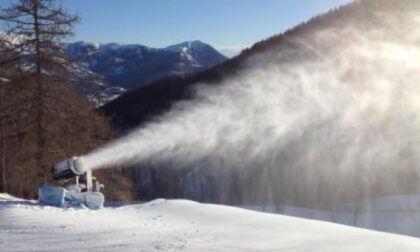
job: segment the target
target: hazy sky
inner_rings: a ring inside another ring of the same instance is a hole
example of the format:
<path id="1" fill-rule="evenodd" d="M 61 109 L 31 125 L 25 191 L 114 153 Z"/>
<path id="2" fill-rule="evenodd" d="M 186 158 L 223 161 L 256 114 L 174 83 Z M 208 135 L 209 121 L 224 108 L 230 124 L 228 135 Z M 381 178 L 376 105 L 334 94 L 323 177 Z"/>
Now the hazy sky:
<path id="1" fill-rule="evenodd" d="M 201 40 L 223 50 L 236 50 L 249 46 L 258 41 L 281 32 L 295 25 L 329 9 L 351 1 L 352 0 L 63 0 L 64 7 L 73 12 L 78 12 L 82 21 L 76 28 L 76 35 L 72 40 L 83 40 L 95 42 L 101 42 L 138 43 L 153 47 L 162 47 L 188 40 Z M 0 0 L 0 7 L 5 7 L 10 0 Z"/>

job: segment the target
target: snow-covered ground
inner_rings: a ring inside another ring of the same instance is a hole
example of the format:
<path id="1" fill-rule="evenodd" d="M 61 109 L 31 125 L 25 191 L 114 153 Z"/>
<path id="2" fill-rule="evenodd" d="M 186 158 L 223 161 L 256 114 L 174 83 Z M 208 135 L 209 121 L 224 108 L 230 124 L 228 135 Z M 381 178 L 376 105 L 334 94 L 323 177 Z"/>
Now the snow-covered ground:
<path id="1" fill-rule="evenodd" d="M 291 251 L 295 252 L 306 251 L 338 251 L 343 252 L 352 251 L 420 251 L 420 239 L 372 231 L 319 221 L 308 220 L 218 205 L 202 204 L 184 200 L 157 200 L 147 203 L 114 208 L 106 208 L 97 211 L 69 209 L 65 210 L 56 208 L 39 206 L 35 201 L 25 201 L 0 195 L 0 246 L 0 251 L 161 251 Z"/>
<path id="2" fill-rule="evenodd" d="M 272 213 L 281 213 L 285 215 L 310 219 L 320 220 L 364 228 L 393 233 L 418 237 L 420 238 L 420 195 L 396 195 L 392 196 L 382 197 L 367 199 L 364 201 L 349 203 L 341 206 L 337 206 L 334 210 L 320 210 L 298 207 L 289 206 L 277 208 L 274 206 L 266 206 L 244 205 L 243 208 Z"/>

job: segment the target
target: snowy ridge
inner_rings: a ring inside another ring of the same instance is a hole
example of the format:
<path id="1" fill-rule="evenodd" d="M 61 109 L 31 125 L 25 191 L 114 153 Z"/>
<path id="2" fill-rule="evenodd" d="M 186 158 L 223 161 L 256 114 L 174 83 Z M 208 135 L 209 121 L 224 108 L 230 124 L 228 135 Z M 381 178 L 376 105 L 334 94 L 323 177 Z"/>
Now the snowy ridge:
<path id="1" fill-rule="evenodd" d="M 128 88 L 134 88 L 146 85 L 155 80 L 172 75 L 180 75 L 199 72 L 218 64 L 224 62 L 227 58 L 221 54 L 211 46 L 200 41 L 189 41 L 164 48 L 153 48 L 137 44 L 120 44 L 116 43 L 100 44 L 81 41 L 67 44 L 67 52 L 68 56 L 93 72 L 104 77 L 107 85 Z"/>
<path id="2" fill-rule="evenodd" d="M 79 80 L 75 81 L 76 90 L 98 106 L 102 106 L 123 94 L 129 89 L 144 86 L 158 79 L 173 75 L 182 75 L 201 71 L 223 62 L 227 59 L 213 48 L 205 43 L 199 41 L 185 42 L 165 48 L 153 48 L 137 44 L 127 44 L 111 43 L 103 44 L 81 41 L 72 43 L 66 45 L 66 52 L 69 58 L 75 62 L 74 66 L 75 74 Z M 84 79 L 87 75 L 94 76 L 96 80 L 84 81 Z"/>
<path id="3" fill-rule="evenodd" d="M 81 210 L 66 210 L 50 207 L 42 207 L 30 201 L 21 202 L 5 200 L 0 200 L 0 251 L 24 251 L 28 249 L 42 251 L 157 251 L 163 250 L 172 251 L 316 251 L 324 252 L 385 251 L 420 251 L 420 240 L 404 236 L 382 233 L 322 222 L 257 212 L 219 205 L 203 204 L 185 200 L 161 200 L 115 208 L 105 208 L 99 211 Z"/>
<path id="4" fill-rule="evenodd" d="M 19 199 L 14 197 L 9 194 L 5 193 L 0 193 L 0 203 L 1 201 L 12 200 L 21 200 Z"/>

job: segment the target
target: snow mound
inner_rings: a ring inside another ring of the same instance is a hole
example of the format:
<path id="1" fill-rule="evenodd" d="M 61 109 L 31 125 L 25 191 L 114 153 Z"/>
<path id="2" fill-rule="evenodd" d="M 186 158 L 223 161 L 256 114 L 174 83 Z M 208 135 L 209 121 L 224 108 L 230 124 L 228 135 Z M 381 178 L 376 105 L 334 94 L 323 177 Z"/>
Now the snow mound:
<path id="1" fill-rule="evenodd" d="M 31 202 L 0 200 L 0 251 L 25 251 L 29 250 L 44 251 L 156 251 L 160 250 L 173 251 L 319 251 L 325 252 L 332 251 L 344 252 L 349 251 L 420 251 L 420 239 L 372 231 L 323 222 L 258 212 L 220 205 L 202 204 L 185 200 L 165 200 L 161 199 L 143 204 L 138 204 L 115 208 L 105 208 L 97 211 L 68 209 L 40 206 Z"/>
<path id="2" fill-rule="evenodd" d="M 9 194 L 5 193 L 0 193 L 0 201 L 3 200 L 7 200 L 18 199 L 14 197 Z"/>

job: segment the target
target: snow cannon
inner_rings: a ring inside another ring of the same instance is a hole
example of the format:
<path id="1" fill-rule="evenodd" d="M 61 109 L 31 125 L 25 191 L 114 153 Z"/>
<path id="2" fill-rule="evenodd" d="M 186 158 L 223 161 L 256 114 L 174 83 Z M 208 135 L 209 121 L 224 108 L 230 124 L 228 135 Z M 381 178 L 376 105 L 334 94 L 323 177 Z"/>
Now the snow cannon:
<path id="1" fill-rule="evenodd" d="M 93 209 L 98 209 L 103 207 L 105 201 L 104 196 L 100 191 L 104 188 L 104 185 L 99 182 L 96 178 L 92 176 L 92 171 L 85 165 L 83 157 L 71 157 L 71 158 L 55 163 L 51 169 L 54 180 L 63 181 L 63 187 L 58 187 L 46 185 L 41 185 L 39 188 L 39 204 L 65 208 L 74 207 L 79 207 Z"/>
<path id="2" fill-rule="evenodd" d="M 52 168 L 53 177 L 55 180 L 68 179 L 78 176 L 84 175 L 83 174 L 88 170 L 84 167 L 83 162 L 83 158 L 73 157 L 72 158 L 61 161 L 55 164 Z"/>

